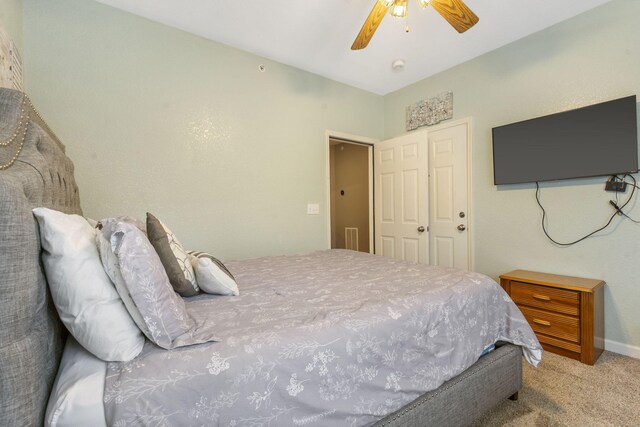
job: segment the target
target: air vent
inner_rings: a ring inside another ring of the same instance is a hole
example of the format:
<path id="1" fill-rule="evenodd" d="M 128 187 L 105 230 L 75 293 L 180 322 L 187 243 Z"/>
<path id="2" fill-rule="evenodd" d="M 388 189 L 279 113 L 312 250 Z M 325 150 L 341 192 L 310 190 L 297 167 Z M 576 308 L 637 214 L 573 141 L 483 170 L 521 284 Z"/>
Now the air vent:
<path id="1" fill-rule="evenodd" d="M 345 227 L 345 248 L 351 250 L 358 251 L 359 250 L 358 241 L 358 228 L 349 227 Z"/>

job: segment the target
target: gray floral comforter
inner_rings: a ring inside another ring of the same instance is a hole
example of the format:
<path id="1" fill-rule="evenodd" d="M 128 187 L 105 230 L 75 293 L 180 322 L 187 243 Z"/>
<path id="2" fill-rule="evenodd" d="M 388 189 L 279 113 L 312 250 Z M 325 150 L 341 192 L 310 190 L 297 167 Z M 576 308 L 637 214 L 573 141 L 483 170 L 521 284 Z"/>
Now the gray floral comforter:
<path id="1" fill-rule="evenodd" d="M 354 426 L 369 425 L 465 370 L 474 363 L 485 348 L 501 339 L 523 346 L 524 357 L 536 366 L 543 350 L 520 312 L 500 286 L 484 275 L 452 269 L 413 264 L 367 254 L 341 250 L 328 250 L 302 255 L 261 258 L 227 263 L 237 280 L 241 295 L 234 297 L 199 296 L 187 299 L 187 309 L 200 326 L 215 331 L 217 341 L 168 351 L 147 342 L 141 355 L 129 363 L 108 363 L 104 400 L 107 424 L 117 426 L 143 425 L 164 426 Z"/>

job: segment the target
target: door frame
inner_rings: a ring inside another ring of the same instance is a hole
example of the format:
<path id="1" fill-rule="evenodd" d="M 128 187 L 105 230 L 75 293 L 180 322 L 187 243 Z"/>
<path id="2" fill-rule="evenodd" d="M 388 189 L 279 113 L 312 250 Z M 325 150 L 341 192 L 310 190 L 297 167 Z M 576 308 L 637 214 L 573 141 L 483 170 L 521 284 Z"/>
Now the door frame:
<path id="1" fill-rule="evenodd" d="M 437 131 L 465 124 L 467 131 L 467 211 L 468 215 L 467 226 L 467 249 L 468 265 L 469 271 L 474 271 L 475 264 L 472 235 L 475 229 L 475 218 L 472 200 L 472 133 L 473 117 L 467 117 L 456 120 L 431 126 L 426 130 L 431 131 Z M 429 193 L 429 206 L 431 206 L 433 194 Z M 431 148 L 429 144 L 429 153 L 431 153 Z M 430 165 L 429 167 L 429 176 L 430 174 Z"/>
<path id="2" fill-rule="evenodd" d="M 330 130 L 325 130 L 325 169 L 327 225 L 327 249 L 331 249 L 331 191 L 330 154 L 330 140 L 341 140 L 347 143 L 363 145 L 368 147 L 369 181 L 369 249 L 371 254 L 375 254 L 374 227 L 374 202 L 373 187 L 374 183 L 373 172 L 373 146 L 379 140 L 371 138 Z"/>

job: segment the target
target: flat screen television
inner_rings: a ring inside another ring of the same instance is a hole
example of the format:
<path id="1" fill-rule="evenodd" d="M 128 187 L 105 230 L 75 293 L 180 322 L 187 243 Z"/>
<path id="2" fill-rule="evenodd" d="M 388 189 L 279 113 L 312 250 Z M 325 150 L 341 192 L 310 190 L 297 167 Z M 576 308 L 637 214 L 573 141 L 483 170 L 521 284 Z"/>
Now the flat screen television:
<path id="1" fill-rule="evenodd" d="M 632 173 L 638 171 L 637 119 L 635 96 L 622 98 L 573 110 L 493 128 L 494 183 L 497 185 Z"/>

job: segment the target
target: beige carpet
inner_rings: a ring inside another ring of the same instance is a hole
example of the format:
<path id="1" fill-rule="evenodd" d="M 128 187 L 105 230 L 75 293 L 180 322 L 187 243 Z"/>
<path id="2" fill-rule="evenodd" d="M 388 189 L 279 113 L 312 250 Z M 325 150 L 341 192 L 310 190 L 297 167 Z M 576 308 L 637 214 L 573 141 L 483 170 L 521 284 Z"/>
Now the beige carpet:
<path id="1" fill-rule="evenodd" d="M 525 363 L 523 367 L 523 387 L 519 393 L 519 400 L 515 402 L 506 400 L 479 421 L 475 426 L 581 426 L 640 426 L 640 360 L 605 351 L 593 367 L 545 351 L 542 362 L 537 369 Z"/>

